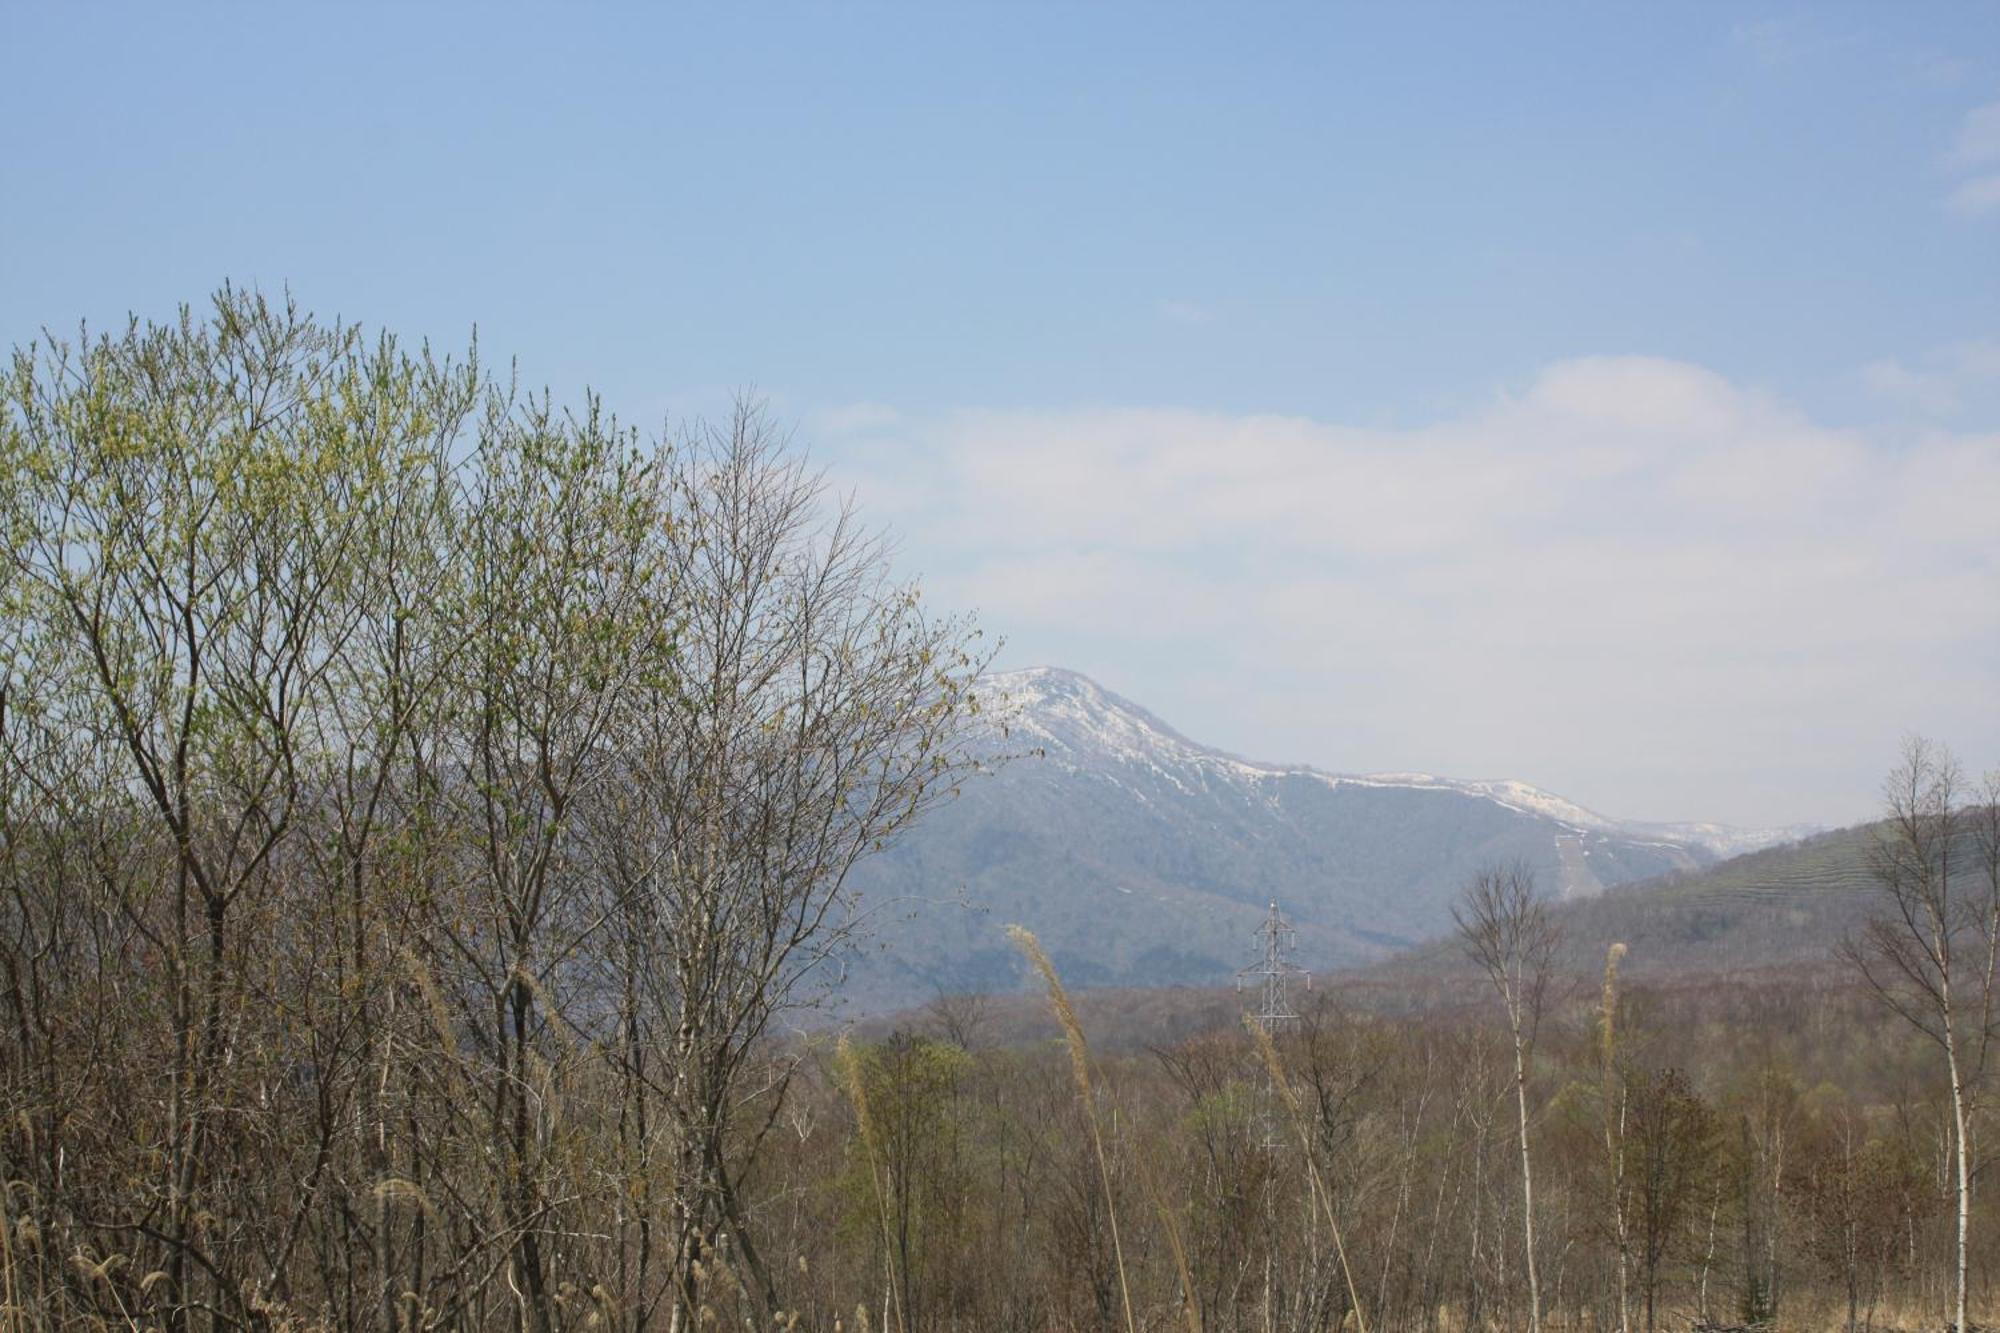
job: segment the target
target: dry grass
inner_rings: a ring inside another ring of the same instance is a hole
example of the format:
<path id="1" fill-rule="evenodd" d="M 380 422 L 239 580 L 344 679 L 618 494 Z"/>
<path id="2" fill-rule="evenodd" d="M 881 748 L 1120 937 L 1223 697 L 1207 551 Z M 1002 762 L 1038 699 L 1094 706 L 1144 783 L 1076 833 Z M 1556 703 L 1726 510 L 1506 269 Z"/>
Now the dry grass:
<path id="1" fill-rule="evenodd" d="M 893 1313 L 899 1333 L 904 1329 L 904 1316 L 895 1266 L 895 1253 L 887 1197 L 887 1187 L 880 1162 L 880 1153 L 867 1098 L 864 1073 L 860 1056 L 844 1033 L 836 1043 L 835 1060 L 839 1076 L 855 1110 L 860 1135 L 868 1161 L 870 1181 L 876 1197 L 883 1239 L 884 1257 Z M 858 1310 L 864 1319 L 866 1310 Z"/>
<path id="2" fill-rule="evenodd" d="M 1008 936 L 1020 948 L 1044 978 L 1053 1010 L 1063 1029 L 1071 1061 L 1072 1071 L 1090 1130 L 1101 1179 L 1128 1333 L 1138 1333 L 1129 1288 L 1109 1170 L 1090 1075 L 1087 1043 L 1072 1004 L 1055 968 L 1032 933 L 1020 925 L 1009 925 Z"/>

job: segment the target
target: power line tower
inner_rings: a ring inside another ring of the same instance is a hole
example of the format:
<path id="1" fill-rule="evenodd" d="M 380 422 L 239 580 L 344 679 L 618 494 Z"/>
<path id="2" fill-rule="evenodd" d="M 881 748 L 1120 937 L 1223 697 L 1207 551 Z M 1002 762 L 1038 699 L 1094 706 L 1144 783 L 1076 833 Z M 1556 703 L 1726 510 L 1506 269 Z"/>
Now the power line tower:
<path id="1" fill-rule="evenodd" d="M 1237 987 L 1240 993 L 1254 985 L 1258 993 L 1258 1007 L 1251 1017 L 1274 1039 L 1300 1019 L 1290 1000 L 1290 985 L 1294 978 L 1303 978 L 1309 987 L 1310 974 L 1289 960 L 1296 947 L 1296 931 L 1282 915 L 1275 901 L 1270 904 L 1267 918 L 1252 935 L 1257 942 L 1257 960 L 1237 973 Z M 1267 1077 L 1261 1103 L 1254 1115 L 1255 1134 L 1266 1152 L 1280 1152 L 1283 1140 L 1277 1129 L 1276 1090 Z"/>
<path id="2" fill-rule="evenodd" d="M 1277 903 L 1273 900 L 1266 919 L 1254 933 L 1260 955 L 1257 961 L 1237 972 L 1237 986 L 1240 993 L 1254 982 L 1260 991 L 1260 1006 L 1253 1017 L 1267 1031 L 1275 1036 L 1299 1018 L 1289 999 L 1289 985 L 1293 978 L 1302 978 L 1310 990 L 1310 973 L 1289 961 L 1297 943 L 1296 931 L 1280 913 Z"/>
<path id="3" fill-rule="evenodd" d="M 1272 1039 L 1299 1021 L 1299 1016 L 1290 999 L 1290 984 L 1294 978 L 1302 978 L 1309 989 L 1310 973 L 1289 961 L 1297 943 L 1296 931 L 1282 915 L 1274 900 L 1264 921 L 1253 934 L 1257 944 L 1257 960 L 1237 973 L 1237 988 L 1240 993 L 1254 983 L 1259 993 L 1257 1010 L 1251 1016 Z M 1275 1162 L 1284 1149 L 1284 1139 L 1278 1130 L 1277 1090 L 1268 1074 L 1260 1099 L 1252 1113 L 1250 1130 L 1253 1143 Z M 1276 1193 L 1279 1173 L 1294 1177 L 1295 1171 L 1283 1167 L 1265 1175 L 1265 1223 L 1274 1241 L 1265 1252 L 1264 1305 L 1267 1328 L 1272 1327 L 1275 1242 L 1278 1231 Z"/>

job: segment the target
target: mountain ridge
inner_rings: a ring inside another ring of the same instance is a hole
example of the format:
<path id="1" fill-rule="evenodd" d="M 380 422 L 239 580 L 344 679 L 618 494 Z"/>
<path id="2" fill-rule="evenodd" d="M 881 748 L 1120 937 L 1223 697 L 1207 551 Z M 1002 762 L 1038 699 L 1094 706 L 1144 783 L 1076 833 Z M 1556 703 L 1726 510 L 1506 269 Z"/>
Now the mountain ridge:
<path id="1" fill-rule="evenodd" d="M 1222 748 L 1194 741 L 1140 704 L 1108 688 L 1083 673 L 1059 666 L 1042 665 L 988 674 L 982 681 L 1004 695 L 999 714 L 1012 725 L 1025 716 L 1029 727 L 1036 729 L 1027 701 L 1046 696 L 1048 682 L 1059 682 L 1063 688 L 1095 694 L 1116 710 L 1141 721 L 1166 738 L 1193 752 L 1263 774 L 1306 774 L 1327 782 L 1424 790 L 1441 789 L 1479 796 L 1524 813 L 1541 814 L 1581 830 L 1614 830 L 1634 836 L 1655 836 L 1665 843 L 1703 846 L 1721 856 L 1736 855 L 1826 832 L 1822 825 L 1738 826 L 1715 821 L 1646 821 L 1610 817 L 1519 778 L 1455 778 L 1414 771 L 1343 772 L 1312 764 L 1259 761 Z"/>
<path id="2" fill-rule="evenodd" d="M 1338 774 L 1307 765 L 1259 763 L 1194 741 L 1144 707 L 1071 670 L 1043 667 L 991 674 L 981 688 L 993 754 L 1021 756 L 966 784 L 957 800 L 932 812 L 899 843 L 857 866 L 851 881 L 863 904 L 880 913 L 872 945 L 854 957 L 841 999 L 850 1010 L 878 1010 L 920 1001 L 938 990 L 1006 990 L 1020 982 L 1020 962 L 1002 930 L 1010 922 L 1029 926 L 1076 986 L 1226 983 L 1247 960 L 1250 935 L 1274 900 L 1298 927 L 1301 963 L 1319 970 L 1374 961 L 1443 932 L 1466 878 L 1486 864 L 1525 861 L 1555 898 L 1589 898 L 1620 884 L 1703 868 L 1722 858 L 1717 845 L 1784 836 L 1767 831 L 1621 823 L 1519 780 L 1458 780 L 1423 774 Z"/>

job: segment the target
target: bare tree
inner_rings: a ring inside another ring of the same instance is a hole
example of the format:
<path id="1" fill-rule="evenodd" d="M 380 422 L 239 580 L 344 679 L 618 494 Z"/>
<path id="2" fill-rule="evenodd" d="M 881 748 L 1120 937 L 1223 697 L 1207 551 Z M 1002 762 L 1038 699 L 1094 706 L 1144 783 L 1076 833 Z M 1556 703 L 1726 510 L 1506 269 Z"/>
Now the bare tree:
<path id="1" fill-rule="evenodd" d="M 940 1039 L 967 1051 L 975 1049 L 980 1043 L 991 1016 L 991 999 L 987 994 L 979 992 L 954 992 L 939 986 L 924 1010 L 929 1025 Z"/>
<path id="2" fill-rule="evenodd" d="M 895 839 L 980 764 L 971 730 L 974 680 L 985 662 L 967 622 L 927 614 L 914 587 L 891 577 L 886 544 L 844 507 L 827 512 L 822 484 L 753 404 L 743 403 L 727 427 L 698 433 L 671 462 L 675 533 L 668 576 L 678 591 L 672 678 L 630 717 L 623 738 L 632 780 L 603 811 L 614 896 L 646 939 L 635 951 L 640 1024 L 658 1044 L 663 1076 L 655 1091 L 672 1179 L 668 1247 L 678 1318 L 697 1317 L 702 1255 L 728 1240 L 768 1318 L 777 1300 L 776 1275 L 757 1248 L 742 1183 L 795 1068 L 788 1058 L 760 1065 L 773 1022 L 837 980 L 846 949 L 865 917 L 847 887 L 851 867 Z"/>
<path id="3" fill-rule="evenodd" d="M 859 924 L 846 876 L 976 767 L 968 741 L 977 636 L 966 621 L 930 616 L 850 512 L 822 505 L 822 487 L 752 408 L 690 442 L 644 441 L 589 402 L 577 413 L 487 382 L 477 370 L 226 288 L 208 313 L 72 346 L 47 338 L 0 368 L 0 1320 L 32 1309 L 52 1323 L 558 1329 L 583 1318 L 637 1328 L 699 1317 L 696 1260 L 723 1248 L 768 1321 L 776 1294 L 744 1183 L 801 1056 L 772 1039 L 772 1021 L 838 975 L 840 944 Z"/>
<path id="4" fill-rule="evenodd" d="M 1647 1333 L 1654 1333 L 1665 1261 L 1681 1239 L 1711 1156 L 1716 1130 L 1715 1115 L 1678 1069 L 1668 1068 L 1643 1074 L 1631 1081 L 1629 1141 L 1635 1167 L 1632 1179 L 1632 1201 Z"/>
<path id="5" fill-rule="evenodd" d="M 1994 1030 L 1996 958 L 2000 958 L 2000 818 L 1994 811 L 2000 788 L 1991 778 L 1975 804 L 1961 807 L 1962 770 L 1948 748 L 1920 737 L 1910 737 L 1884 785 L 1885 818 L 1876 828 L 1869 861 L 1887 908 L 1842 950 L 1882 1002 L 1931 1042 L 1943 1060 L 1950 1084 L 1956 1215 L 1956 1276 L 1953 1327 L 1965 1329 L 1972 1183 L 1968 1133 Z"/>
<path id="6" fill-rule="evenodd" d="M 1505 1012 L 1513 1047 L 1522 1192 L 1525 1263 L 1529 1292 L 1531 1331 L 1539 1333 L 1541 1308 L 1535 1242 L 1532 1170 L 1527 1095 L 1528 1072 L 1553 971 L 1554 955 L 1560 941 L 1560 931 L 1537 896 L 1532 872 L 1523 862 L 1479 871 L 1452 912 L 1467 956 L 1483 970 Z"/>
<path id="7" fill-rule="evenodd" d="M 153 965 L 134 981 L 161 1004 L 129 1010 L 130 1042 L 163 1037 L 164 1059 L 135 1061 L 128 1080 L 147 1153 L 144 1185 L 108 1202 L 75 1242 L 158 1266 L 142 1295 L 168 1327 L 184 1327 L 200 1308 L 239 1319 L 261 1294 L 280 1293 L 306 1217 L 331 1193 L 335 1109 L 345 1106 L 376 980 L 353 953 L 330 965 L 321 951 L 330 902 L 367 880 L 372 854 L 375 781 L 408 720 L 390 692 L 356 688 L 351 671 L 381 620 L 391 533 L 433 509 L 449 444 L 473 400 L 478 376 L 312 320 L 292 304 L 224 288 L 207 314 L 70 346 L 53 340 L 17 353 L 5 384 L 0 459 L 10 494 L 7 680 L 33 683 L 37 733 L 54 751 L 17 749 L 30 733 L 0 722 L 11 775 L 52 803 L 10 829 L 10 851 L 27 851 L 60 832 L 69 856 L 110 869 L 91 890 L 96 948 L 129 932 Z M 320 1095 L 296 1189 L 260 1182 L 275 1234 L 208 1226 L 220 1191 L 243 1188 L 234 1152 L 282 1119 L 273 1093 L 312 1083 Z M 268 942 L 279 935 L 300 943 L 299 967 L 339 974 L 339 990 L 320 1011 L 299 1002 Z"/>

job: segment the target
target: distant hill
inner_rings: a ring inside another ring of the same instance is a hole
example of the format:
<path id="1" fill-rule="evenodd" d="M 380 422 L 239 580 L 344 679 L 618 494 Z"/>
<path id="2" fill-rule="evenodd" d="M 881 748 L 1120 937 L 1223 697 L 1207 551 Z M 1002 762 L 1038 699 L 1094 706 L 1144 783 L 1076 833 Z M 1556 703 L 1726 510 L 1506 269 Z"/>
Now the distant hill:
<path id="1" fill-rule="evenodd" d="M 1624 942 L 1630 951 L 1620 970 L 1628 976 L 1700 975 L 1717 976 L 1832 963 L 1839 941 L 1857 931 L 1882 904 L 1867 862 L 1873 827 L 1863 826 L 1813 835 L 1794 843 L 1763 849 L 1696 870 L 1676 872 L 1614 888 L 1595 898 L 1558 904 L 1553 912 L 1564 933 L 1564 965 L 1587 973 L 1600 966 L 1611 943 Z M 1459 971 L 1465 967 L 1455 942 L 1442 936 L 1382 965 L 1384 975 Z"/>
<path id="2" fill-rule="evenodd" d="M 1841 830 L 1736 857 L 1696 873 L 1681 873 L 1629 886 L 1592 901 L 1564 905 L 1559 911 L 1573 950 L 1588 949 L 1599 959 L 1612 941 L 1622 940 L 1629 948 L 1627 970 L 1677 969 L 1710 971 L 1816 962 L 1831 958 L 1836 945 L 1880 908 L 1879 889 L 1869 870 L 1868 853 L 1874 830 L 1866 826 Z"/>
<path id="3" fill-rule="evenodd" d="M 1003 927 L 1017 921 L 1035 929 L 1070 983 L 1079 986 L 1211 985 L 1228 980 L 1245 961 L 1251 933 L 1272 900 L 1297 924 L 1300 962 L 1317 970 L 1380 959 L 1440 934 L 1449 924 L 1449 905 L 1479 865 L 1520 858 L 1565 901 L 1589 898 L 1616 886 L 1704 868 L 1733 851 L 1790 838 L 1795 830 L 1742 830 L 1712 825 L 1636 824 L 1613 820 L 1520 781 L 1459 781 L 1422 774 L 1343 774 L 1246 760 L 1189 740 L 1153 714 L 1073 672 L 1044 668 L 989 677 L 985 691 L 1007 733 L 995 748 L 1036 752 L 968 785 L 958 800 L 934 812 L 903 843 L 859 866 L 854 882 L 874 916 L 874 939 L 856 960 L 841 994 L 849 1013 L 915 1004 L 939 990 L 1012 990 L 1021 974 Z"/>

